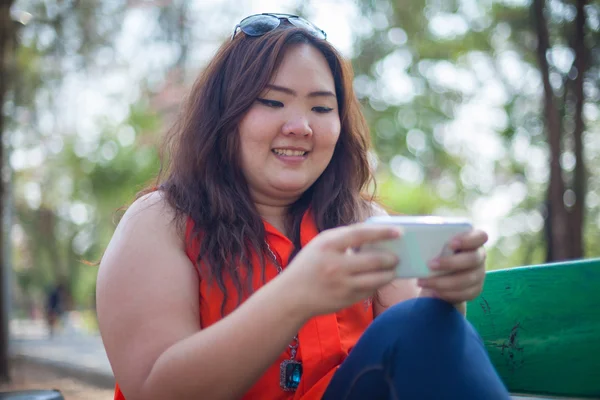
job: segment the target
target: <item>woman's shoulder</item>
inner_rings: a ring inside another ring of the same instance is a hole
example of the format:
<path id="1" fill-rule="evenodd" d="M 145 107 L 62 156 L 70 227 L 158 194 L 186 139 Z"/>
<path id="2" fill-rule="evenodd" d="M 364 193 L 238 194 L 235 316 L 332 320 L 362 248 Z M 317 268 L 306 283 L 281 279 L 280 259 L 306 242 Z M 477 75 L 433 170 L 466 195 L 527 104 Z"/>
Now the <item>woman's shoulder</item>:
<path id="1" fill-rule="evenodd" d="M 127 209 L 119 223 L 119 228 L 124 229 L 133 229 L 137 231 L 141 234 L 151 234 L 160 232 L 164 235 L 170 236 L 178 242 L 183 241 L 184 235 L 185 224 L 181 222 L 182 217 L 177 215 L 176 211 L 169 202 L 164 192 L 157 190 L 143 195 L 136 199 Z"/>
<path id="2" fill-rule="evenodd" d="M 156 212 L 163 214 L 170 214 L 174 215 L 174 211 L 167 200 L 166 194 L 160 190 L 154 190 L 139 197 L 128 207 L 127 213 Z"/>

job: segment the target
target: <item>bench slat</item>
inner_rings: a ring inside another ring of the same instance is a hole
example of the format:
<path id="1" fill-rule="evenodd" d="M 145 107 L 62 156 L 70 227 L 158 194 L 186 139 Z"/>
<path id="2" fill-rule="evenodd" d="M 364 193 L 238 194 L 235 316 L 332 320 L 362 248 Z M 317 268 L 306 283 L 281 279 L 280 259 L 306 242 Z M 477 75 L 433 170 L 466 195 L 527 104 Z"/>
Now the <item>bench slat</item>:
<path id="1" fill-rule="evenodd" d="M 511 392 L 516 393 L 578 397 L 600 397 L 600 259 L 549 264 L 488 272 L 483 293 L 476 299 L 469 303 L 467 315 L 482 337 L 493 363 Z"/>

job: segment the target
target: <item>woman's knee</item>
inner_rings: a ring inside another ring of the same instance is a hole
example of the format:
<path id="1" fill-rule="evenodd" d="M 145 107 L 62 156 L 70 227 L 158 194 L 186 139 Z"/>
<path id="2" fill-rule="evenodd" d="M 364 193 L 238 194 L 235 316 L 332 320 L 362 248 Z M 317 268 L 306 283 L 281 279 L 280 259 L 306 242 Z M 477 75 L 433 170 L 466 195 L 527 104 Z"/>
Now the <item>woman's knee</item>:
<path id="1" fill-rule="evenodd" d="M 400 326 L 412 325 L 410 326 L 427 325 L 436 321 L 441 321 L 445 323 L 454 322 L 460 322 L 464 319 L 454 306 L 445 301 L 434 298 L 415 298 L 401 302 L 390 307 L 376 318 L 374 322 L 378 322 L 384 324 L 400 324 Z"/>
<path id="2" fill-rule="evenodd" d="M 439 299 L 427 298 L 420 298 L 406 301 L 393 306 L 377 317 L 360 340 L 365 344 L 356 347 L 357 353 L 370 360 L 378 358 L 370 364 L 382 366 L 386 376 L 392 383 L 400 398 L 439 398 L 440 392 L 466 394 L 455 398 L 507 398 L 507 392 L 492 366 L 482 341 L 468 321 L 451 305 Z M 438 389 L 430 384 L 432 380 L 437 382 Z"/>

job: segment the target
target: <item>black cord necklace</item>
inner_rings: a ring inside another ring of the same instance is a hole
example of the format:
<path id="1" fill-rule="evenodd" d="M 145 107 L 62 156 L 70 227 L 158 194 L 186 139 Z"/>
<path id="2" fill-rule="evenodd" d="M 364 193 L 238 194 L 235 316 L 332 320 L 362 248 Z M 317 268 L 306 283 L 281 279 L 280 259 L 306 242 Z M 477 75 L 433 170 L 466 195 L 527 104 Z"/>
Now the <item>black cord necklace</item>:
<path id="1" fill-rule="evenodd" d="M 296 391 L 299 385 L 302 374 L 302 363 L 295 359 L 299 345 L 298 335 L 295 335 L 291 344 L 289 344 L 290 352 L 290 358 L 283 361 L 280 365 L 280 386 L 285 391 Z M 268 242 L 264 241 L 275 266 L 279 274 L 284 270 L 279 263 L 275 254 L 270 247 Z"/>

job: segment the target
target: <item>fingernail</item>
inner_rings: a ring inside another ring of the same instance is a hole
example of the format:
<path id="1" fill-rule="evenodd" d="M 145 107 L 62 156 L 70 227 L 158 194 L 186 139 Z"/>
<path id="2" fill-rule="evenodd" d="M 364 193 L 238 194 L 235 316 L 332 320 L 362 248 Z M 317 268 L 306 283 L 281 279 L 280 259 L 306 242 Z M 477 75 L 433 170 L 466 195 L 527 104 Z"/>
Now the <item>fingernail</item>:
<path id="1" fill-rule="evenodd" d="M 440 263 L 438 259 L 434 259 L 430 261 L 428 265 L 431 270 L 436 270 L 440 268 Z"/>

